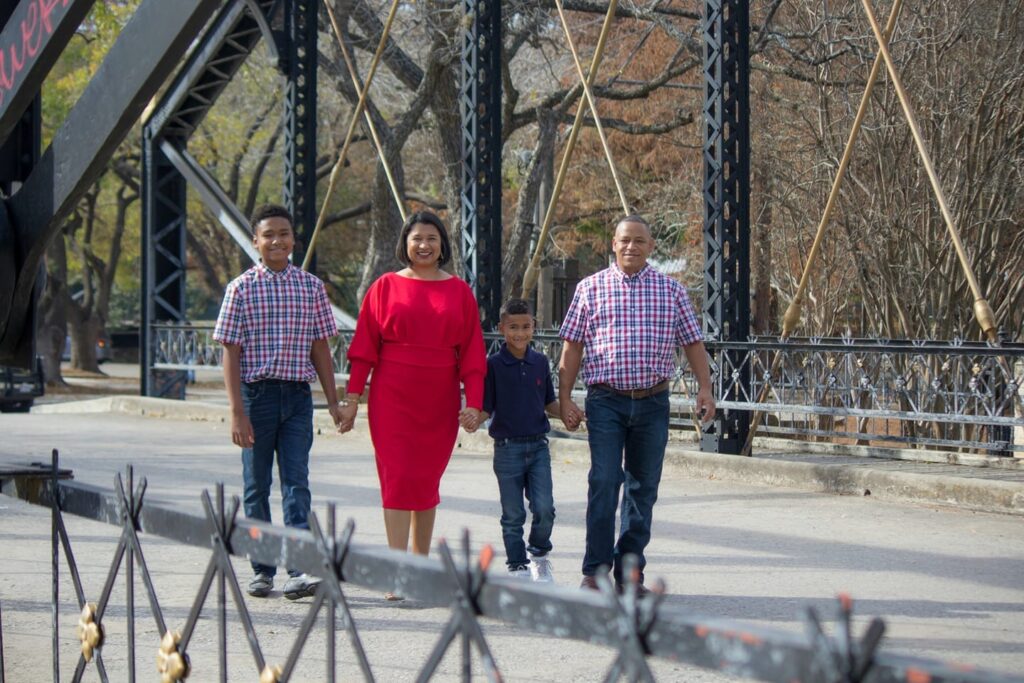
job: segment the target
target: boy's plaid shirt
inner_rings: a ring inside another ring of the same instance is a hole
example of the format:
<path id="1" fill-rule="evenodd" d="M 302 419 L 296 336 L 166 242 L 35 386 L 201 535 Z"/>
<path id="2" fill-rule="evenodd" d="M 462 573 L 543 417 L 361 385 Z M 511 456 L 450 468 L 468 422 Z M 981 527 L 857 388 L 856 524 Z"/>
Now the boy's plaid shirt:
<path id="1" fill-rule="evenodd" d="M 581 378 L 586 385 L 607 384 L 622 390 L 647 388 L 674 376 L 676 367 L 676 348 L 703 340 L 699 324 L 684 286 L 648 266 L 630 277 L 615 264 L 582 280 L 578 285 L 559 332 L 562 339 L 585 344 Z"/>
<path id="2" fill-rule="evenodd" d="M 312 341 L 334 337 L 338 332 L 322 280 L 290 264 L 282 272 L 274 272 L 260 262 L 228 284 L 213 336 L 217 342 L 241 346 L 241 380 L 247 383 L 267 379 L 310 382 L 317 376 L 310 357 Z"/>

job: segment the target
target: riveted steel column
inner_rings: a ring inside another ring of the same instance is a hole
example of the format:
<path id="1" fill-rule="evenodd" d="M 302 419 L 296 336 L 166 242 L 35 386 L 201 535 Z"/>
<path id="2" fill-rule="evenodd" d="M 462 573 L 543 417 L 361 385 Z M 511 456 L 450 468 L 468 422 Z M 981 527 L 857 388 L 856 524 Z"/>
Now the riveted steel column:
<path id="1" fill-rule="evenodd" d="M 141 395 L 183 400 L 185 396 L 186 374 L 180 371 L 157 371 L 153 369 L 157 354 L 155 333 L 151 325 L 160 322 L 180 322 L 186 320 L 186 272 L 187 184 L 185 178 L 170 162 L 159 146 L 163 138 L 147 126 L 143 136 L 142 193 L 143 226 L 142 233 L 142 271 L 143 275 L 140 335 Z"/>
<path id="2" fill-rule="evenodd" d="M 705 266 L 703 316 L 704 332 L 709 339 L 725 341 L 746 341 L 749 333 L 749 161 L 749 0 L 705 0 L 703 17 L 705 90 L 704 105 L 704 224 Z M 710 427 L 706 427 L 701 442 L 701 450 L 724 453 L 740 453 L 749 429 L 749 412 L 731 410 L 721 412 Z M 723 357 L 717 358 L 716 397 L 720 400 L 735 400 L 734 389 L 722 396 L 723 372 L 740 372 L 741 387 L 749 384 L 748 369 L 737 359 Z"/>
<path id="3" fill-rule="evenodd" d="M 466 278 L 475 293 L 481 311 L 483 327 L 487 330 L 495 328 L 498 322 L 502 294 L 501 271 L 502 207 L 501 65 L 502 61 L 501 0 L 464 0 L 464 10 L 468 19 L 462 43 L 460 107 L 462 126 L 462 182 L 461 201 L 462 253 Z"/>
<path id="4" fill-rule="evenodd" d="M 284 120 L 285 142 L 285 163 L 284 204 L 294 216 L 297 242 L 293 259 L 297 263 L 301 263 L 317 220 L 316 167 L 317 109 L 317 24 L 318 0 L 285 0 L 285 31 L 280 64 L 287 78 Z M 315 256 L 310 265 L 310 272 L 316 272 Z"/>

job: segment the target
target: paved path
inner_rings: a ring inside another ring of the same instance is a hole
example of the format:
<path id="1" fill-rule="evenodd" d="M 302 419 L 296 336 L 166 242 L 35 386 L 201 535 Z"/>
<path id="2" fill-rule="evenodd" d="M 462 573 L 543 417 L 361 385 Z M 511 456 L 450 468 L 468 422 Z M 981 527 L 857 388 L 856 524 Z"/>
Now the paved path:
<path id="1" fill-rule="evenodd" d="M 664 577 L 669 589 L 668 605 L 698 613 L 794 631 L 802 630 L 801 613 L 809 604 L 831 616 L 834 596 L 842 590 L 854 595 L 858 634 L 873 615 L 885 618 L 889 626 L 885 650 L 959 661 L 1010 673 L 1024 672 L 1024 524 L 1019 516 L 886 501 L 878 496 L 839 496 L 791 487 L 744 484 L 712 473 L 697 476 L 687 460 L 674 458 L 666 469 L 649 554 L 649 577 Z M 46 460 L 55 446 L 78 480 L 107 487 L 129 462 L 150 482 L 147 496 L 199 510 L 199 491 L 223 480 L 230 495 L 240 493 L 240 461 L 223 422 L 145 417 L 99 412 L 1 416 L 0 461 Z M 10 681 L 49 679 L 49 516 L 46 511 L 0 496 L 0 586 L 6 670 Z M 446 620 L 446 611 L 410 602 L 393 604 L 354 586 L 351 590 L 354 615 L 378 681 L 412 681 Z M 357 543 L 385 546 L 371 446 L 362 427 L 355 435 L 320 434 L 312 458 L 314 505 L 321 512 L 328 501 L 337 501 L 341 516 L 355 519 Z M 579 643 L 545 638 L 491 622 L 485 628 L 500 667 L 510 681 L 599 681 L 612 659 L 611 652 Z M 496 485 L 488 457 L 468 441 L 455 455 L 444 480 L 436 534 L 455 540 L 468 527 L 476 547 L 489 542 L 501 551 Z M 553 560 L 557 579 L 569 591 L 577 586 L 584 538 L 586 450 L 561 447 L 553 462 L 557 511 Z M 169 622 L 181 628 L 209 554 L 148 537 L 143 542 Z M 277 594 L 270 600 L 249 600 L 269 660 L 282 662 L 309 601 L 290 603 Z M 104 580 L 116 538 L 112 527 L 71 519 L 71 531 L 87 592 L 94 600 Z M 193 680 L 215 679 L 215 624 L 208 609 L 196 635 Z M 156 635 L 139 587 L 138 671 L 143 680 L 151 679 Z M 73 625 L 77 617 L 65 579 L 62 597 L 62 669 L 69 673 L 75 648 Z M 725 682 L 726 677 L 668 662 L 654 663 L 658 681 Z M 253 680 L 251 659 L 237 623 L 232 624 L 229 659 L 234 680 Z M 296 680 L 322 680 L 325 666 L 322 633 L 308 641 Z M 124 626 L 111 623 L 105 662 L 115 672 L 124 670 Z M 357 679 L 346 639 L 338 634 L 340 681 Z M 436 680 L 458 681 L 458 657 L 450 654 Z M 248 576 L 245 562 L 235 562 L 239 576 Z M 114 596 L 125 595 L 119 580 Z"/>

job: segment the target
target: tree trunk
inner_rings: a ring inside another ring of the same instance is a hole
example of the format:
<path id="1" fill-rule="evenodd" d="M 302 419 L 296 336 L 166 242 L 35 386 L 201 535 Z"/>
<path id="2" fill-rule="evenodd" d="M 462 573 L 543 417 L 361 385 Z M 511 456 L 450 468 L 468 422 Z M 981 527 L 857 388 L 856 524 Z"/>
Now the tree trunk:
<path id="1" fill-rule="evenodd" d="M 64 384 L 61 372 L 61 362 L 67 331 L 67 315 L 66 310 L 67 288 L 66 280 L 67 274 L 66 254 L 64 241 L 62 235 L 52 240 L 47 250 L 47 274 L 46 283 L 38 303 L 37 344 L 37 352 L 42 360 L 44 376 L 47 385 L 53 386 Z"/>
<path id="2" fill-rule="evenodd" d="M 502 286 L 506 296 L 521 288 L 521 280 L 527 264 L 531 238 L 537 223 L 535 216 L 543 216 L 547 209 L 547 205 L 537 207 L 541 200 L 540 191 L 553 164 L 555 134 L 557 129 L 557 121 L 551 110 L 539 107 L 537 112 L 538 128 L 538 138 L 527 171 L 527 177 L 520 190 L 514 219 L 503 257 L 502 270 Z M 551 189 L 550 185 L 545 193 L 550 194 Z M 545 203 L 549 197 L 543 197 Z"/>
<path id="3" fill-rule="evenodd" d="M 763 207 L 755 220 L 752 248 L 751 252 L 754 258 L 754 299 L 752 327 L 751 332 L 758 335 L 770 334 L 774 319 L 773 313 L 772 268 L 772 182 L 770 173 L 763 166 L 758 168 L 753 178 L 755 184 L 754 195 L 763 198 Z"/>

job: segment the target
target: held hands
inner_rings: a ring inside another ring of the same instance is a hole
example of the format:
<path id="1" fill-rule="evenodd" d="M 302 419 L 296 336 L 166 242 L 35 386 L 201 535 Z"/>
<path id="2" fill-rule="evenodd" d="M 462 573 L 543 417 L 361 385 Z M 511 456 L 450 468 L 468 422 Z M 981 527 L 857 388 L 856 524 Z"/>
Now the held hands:
<path id="1" fill-rule="evenodd" d="M 331 406 L 330 411 L 335 423 L 338 433 L 343 434 L 352 430 L 358 409 L 358 401 L 347 399 Z"/>
<path id="2" fill-rule="evenodd" d="M 576 431 L 585 417 L 584 413 L 577 404 L 570 399 L 561 399 L 559 404 L 560 406 L 561 418 L 566 428 L 571 432 Z"/>
<path id="3" fill-rule="evenodd" d="M 475 408 L 467 407 L 459 411 L 459 422 L 462 428 L 468 433 L 474 433 L 483 421 L 480 411 Z"/>

